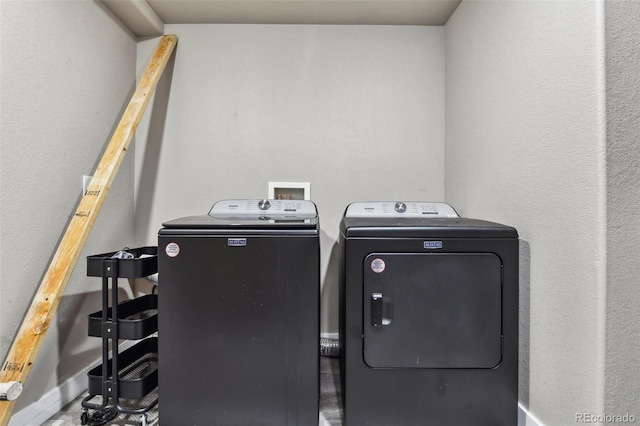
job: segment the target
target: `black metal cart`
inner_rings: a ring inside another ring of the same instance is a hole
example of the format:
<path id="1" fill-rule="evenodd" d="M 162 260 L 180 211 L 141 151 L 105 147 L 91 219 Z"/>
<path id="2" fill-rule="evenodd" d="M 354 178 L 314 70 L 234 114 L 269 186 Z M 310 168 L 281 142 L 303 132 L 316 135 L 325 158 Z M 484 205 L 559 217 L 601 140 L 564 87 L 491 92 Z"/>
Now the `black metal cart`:
<path id="1" fill-rule="evenodd" d="M 88 372 L 88 396 L 82 400 L 81 423 L 94 425 L 105 424 L 119 414 L 140 415 L 140 426 L 147 426 L 147 412 L 156 406 L 158 402 L 157 397 L 145 405 L 138 404 L 126 404 L 125 401 L 140 400 L 156 388 L 158 383 L 157 352 L 158 342 L 156 337 L 148 337 L 157 332 L 158 323 L 157 314 L 157 294 L 151 294 L 122 302 L 118 302 L 118 278 L 139 278 L 148 276 L 157 272 L 157 246 L 125 250 L 129 258 L 118 258 L 116 252 L 87 256 L 87 276 L 102 277 L 102 309 L 88 316 L 88 335 L 102 338 L 102 363 Z M 119 353 L 118 344 L 119 339 L 128 340 L 140 340 L 135 345 Z M 102 403 L 91 402 L 95 396 L 102 396 Z M 111 306 L 109 306 L 109 291 L 111 291 Z M 113 400 L 113 406 L 109 405 L 109 400 Z M 110 346 L 113 351 L 109 358 Z M 95 410 L 90 416 L 89 409 Z"/>

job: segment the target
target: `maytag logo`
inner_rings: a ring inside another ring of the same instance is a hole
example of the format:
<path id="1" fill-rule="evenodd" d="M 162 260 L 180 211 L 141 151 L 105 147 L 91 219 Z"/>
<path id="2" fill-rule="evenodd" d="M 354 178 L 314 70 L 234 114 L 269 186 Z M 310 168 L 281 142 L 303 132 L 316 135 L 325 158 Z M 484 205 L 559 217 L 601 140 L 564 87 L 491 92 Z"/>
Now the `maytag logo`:
<path id="1" fill-rule="evenodd" d="M 247 240 L 246 242 L 246 238 L 228 238 L 228 246 L 233 247 L 242 247 L 246 246 Z"/>
<path id="2" fill-rule="evenodd" d="M 442 249 L 443 245 L 442 241 L 424 241 L 424 248 L 427 249 Z"/>

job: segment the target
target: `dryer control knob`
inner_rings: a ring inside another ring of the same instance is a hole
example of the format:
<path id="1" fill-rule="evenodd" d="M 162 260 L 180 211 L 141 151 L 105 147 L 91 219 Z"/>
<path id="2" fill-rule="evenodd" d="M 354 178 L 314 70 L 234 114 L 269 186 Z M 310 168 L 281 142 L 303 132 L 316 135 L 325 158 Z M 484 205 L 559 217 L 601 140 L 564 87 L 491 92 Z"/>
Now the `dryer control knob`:
<path id="1" fill-rule="evenodd" d="M 404 213 L 406 210 L 406 204 L 402 202 L 397 202 L 394 207 L 396 212 L 400 213 Z"/>
<path id="2" fill-rule="evenodd" d="M 258 206 L 260 210 L 265 210 L 269 209 L 271 205 L 269 201 L 265 199 L 264 199 L 260 201 L 259 200 Z"/>

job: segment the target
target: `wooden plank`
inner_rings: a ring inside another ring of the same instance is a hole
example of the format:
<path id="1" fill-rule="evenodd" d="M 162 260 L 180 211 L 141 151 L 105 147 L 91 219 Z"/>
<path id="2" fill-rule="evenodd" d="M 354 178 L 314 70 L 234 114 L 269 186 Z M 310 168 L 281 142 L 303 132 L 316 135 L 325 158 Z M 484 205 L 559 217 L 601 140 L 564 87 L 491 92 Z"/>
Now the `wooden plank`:
<path id="1" fill-rule="evenodd" d="M 176 35 L 164 35 L 161 40 L 142 77 L 94 173 L 90 184 L 67 228 L 27 313 L 4 363 L 0 371 L 0 383 L 15 381 L 25 383 L 38 353 L 69 279 L 95 221 L 144 112 L 177 42 Z M 6 426 L 11 416 L 15 401 L 0 401 L 0 425 Z"/>

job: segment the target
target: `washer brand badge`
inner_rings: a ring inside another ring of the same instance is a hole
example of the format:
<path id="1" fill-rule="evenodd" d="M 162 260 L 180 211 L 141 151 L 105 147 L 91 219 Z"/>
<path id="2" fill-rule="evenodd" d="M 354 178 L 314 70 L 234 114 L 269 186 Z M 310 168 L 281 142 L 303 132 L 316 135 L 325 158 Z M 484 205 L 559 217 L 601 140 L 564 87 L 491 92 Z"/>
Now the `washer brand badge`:
<path id="1" fill-rule="evenodd" d="M 386 266 L 385 261 L 379 258 L 375 258 L 371 263 L 371 268 L 373 272 L 377 273 L 381 273 L 385 270 Z"/>
<path id="2" fill-rule="evenodd" d="M 228 246 L 231 247 L 242 247 L 246 246 L 247 240 L 246 242 L 246 238 L 229 238 L 228 241 Z"/>
<path id="3" fill-rule="evenodd" d="M 424 248 L 427 249 L 441 249 L 443 248 L 443 244 L 442 241 L 424 241 Z"/>
<path id="4" fill-rule="evenodd" d="M 172 243 L 168 243 L 165 249 L 166 254 L 170 257 L 177 257 L 180 251 L 180 248 L 178 244 L 174 242 L 170 242 Z"/>

